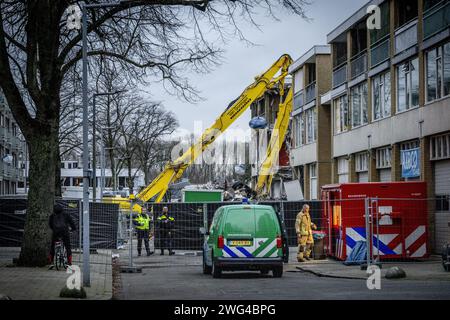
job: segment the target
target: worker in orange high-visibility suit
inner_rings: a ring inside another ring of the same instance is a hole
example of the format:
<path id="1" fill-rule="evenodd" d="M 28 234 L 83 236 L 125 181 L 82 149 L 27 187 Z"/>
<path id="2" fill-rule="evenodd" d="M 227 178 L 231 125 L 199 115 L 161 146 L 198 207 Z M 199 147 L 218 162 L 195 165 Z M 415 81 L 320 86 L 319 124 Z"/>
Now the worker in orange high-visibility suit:
<path id="1" fill-rule="evenodd" d="M 301 212 L 299 212 L 296 218 L 295 227 L 297 235 L 298 243 L 298 251 L 297 258 L 298 262 L 305 262 L 305 259 L 310 260 L 311 253 L 314 242 L 312 233 L 312 229 L 316 230 L 317 226 L 311 222 L 311 218 L 309 212 L 310 206 L 306 204 L 303 207 Z"/>

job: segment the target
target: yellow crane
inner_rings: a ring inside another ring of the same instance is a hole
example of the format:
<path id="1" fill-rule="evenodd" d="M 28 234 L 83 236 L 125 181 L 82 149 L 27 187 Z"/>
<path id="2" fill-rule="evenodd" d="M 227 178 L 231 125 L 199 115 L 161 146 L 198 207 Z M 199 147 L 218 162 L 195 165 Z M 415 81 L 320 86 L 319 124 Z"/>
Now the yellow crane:
<path id="1" fill-rule="evenodd" d="M 284 85 L 285 79 L 288 74 L 288 69 L 293 61 L 289 55 L 285 54 L 280 57 L 268 70 L 255 78 L 255 82 L 246 88 L 240 96 L 234 101 L 230 105 L 217 119 L 212 126 L 207 129 L 196 143 L 191 146 L 186 152 L 173 162 L 169 162 L 161 173 L 145 188 L 136 195 L 131 195 L 129 199 L 110 198 L 106 202 L 119 203 L 123 209 L 130 208 L 129 200 L 136 200 L 132 211 L 141 211 L 141 204 L 147 202 L 152 199 L 157 203 L 161 202 L 170 185 L 181 178 L 186 168 L 194 162 L 197 158 L 203 152 L 235 121 L 247 110 L 252 103 L 260 97 L 268 90 L 278 85 L 280 92 L 281 101 L 277 118 L 268 148 L 265 160 L 263 162 L 256 189 L 258 193 L 262 193 L 266 190 L 270 190 L 270 186 L 273 175 L 273 165 L 277 163 L 279 151 L 285 138 L 286 133 L 288 128 L 290 115 L 292 110 L 293 93 L 291 88 L 284 99 Z"/>

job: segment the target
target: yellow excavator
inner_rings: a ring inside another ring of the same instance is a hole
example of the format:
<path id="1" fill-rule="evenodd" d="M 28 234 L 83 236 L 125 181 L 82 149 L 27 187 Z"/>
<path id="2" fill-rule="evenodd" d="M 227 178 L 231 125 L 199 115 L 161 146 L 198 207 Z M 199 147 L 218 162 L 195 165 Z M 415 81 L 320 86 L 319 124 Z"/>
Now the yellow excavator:
<path id="1" fill-rule="evenodd" d="M 285 54 L 278 59 L 268 70 L 255 78 L 255 82 L 246 88 L 240 96 L 230 104 L 228 108 L 220 115 L 212 126 L 205 130 L 201 138 L 176 160 L 167 164 L 162 172 L 145 188 L 136 195 L 130 195 L 130 199 L 118 198 L 104 198 L 104 202 L 120 204 L 121 209 L 130 210 L 130 203 L 133 202 L 133 211 L 137 212 L 141 212 L 141 205 L 153 199 L 157 203 L 161 202 L 170 185 L 180 179 L 187 167 L 194 163 L 198 156 L 202 154 L 227 128 L 247 110 L 253 102 L 262 96 L 267 90 L 278 87 L 281 99 L 276 122 L 267 148 L 266 157 L 262 164 L 257 183 L 256 190 L 258 197 L 264 197 L 270 189 L 274 171 L 274 165 L 278 163 L 279 152 L 285 138 L 288 129 L 290 116 L 292 111 L 293 93 L 292 86 L 286 95 L 284 91 L 285 78 L 288 76 L 288 70 L 293 61 L 289 55 Z"/>

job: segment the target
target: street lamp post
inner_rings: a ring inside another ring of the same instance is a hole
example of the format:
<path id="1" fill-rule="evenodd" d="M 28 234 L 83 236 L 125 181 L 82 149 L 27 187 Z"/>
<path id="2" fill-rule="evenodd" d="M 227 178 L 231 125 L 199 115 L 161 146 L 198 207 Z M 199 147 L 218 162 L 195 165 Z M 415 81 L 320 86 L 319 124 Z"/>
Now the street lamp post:
<path id="1" fill-rule="evenodd" d="M 84 1 L 81 5 L 82 21 L 82 93 L 83 115 L 83 197 L 83 263 L 83 285 L 89 287 L 90 285 L 90 255 L 89 218 L 89 182 L 90 178 L 89 163 L 89 153 L 88 136 L 89 132 L 88 117 L 88 72 L 87 49 L 87 9 L 104 8 L 110 7 L 125 6 L 128 4 L 140 4 L 145 5 L 145 2 L 125 0 L 111 3 L 86 4 Z"/>

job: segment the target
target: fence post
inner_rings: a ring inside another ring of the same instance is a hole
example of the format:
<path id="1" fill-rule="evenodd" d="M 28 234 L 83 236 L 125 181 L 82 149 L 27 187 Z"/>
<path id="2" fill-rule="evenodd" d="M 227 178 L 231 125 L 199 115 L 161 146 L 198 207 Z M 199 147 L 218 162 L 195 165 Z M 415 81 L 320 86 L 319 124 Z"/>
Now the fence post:
<path id="1" fill-rule="evenodd" d="M 371 235 L 370 214 L 370 210 L 369 206 L 370 202 L 370 198 L 365 197 L 365 219 L 366 239 L 366 246 L 367 254 L 366 252 L 367 260 L 367 270 L 370 266 L 371 262 L 371 250 L 372 252 L 371 243 Z"/>
<path id="2" fill-rule="evenodd" d="M 204 203 L 203 206 L 203 224 L 206 231 L 208 228 L 208 212 L 207 203 Z M 205 235 L 206 237 L 206 234 Z"/>
<path id="3" fill-rule="evenodd" d="M 133 252 L 132 254 L 133 248 L 133 243 L 132 245 L 133 239 L 133 211 L 134 201 L 132 200 L 130 201 L 129 222 L 129 233 L 130 231 L 129 238 L 129 262 L 128 267 L 122 267 L 121 270 L 122 272 L 133 273 L 139 273 L 143 270 L 142 269 L 141 267 L 138 268 L 133 265 Z"/>
<path id="4" fill-rule="evenodd" d="M 133 202 L 131 199 L 130 206 L 130 210 L 129 229 L 129 233 L 130 231 L 129 238 L 129 268 L 133 268 L 133 252 L 132 254 L 133 248 L 133 206 Z"/>
<path id="5" fill-rule="evenodd" d="M 81 264 L 82 254 L 82 221 L 83 217 L 82 210 L 82 201 L 80 200 L 78 200 L 79 216 L 79 240 L 78 238 L 79 244 L 78 242 L 79 250 L 80 262 Z"/>

